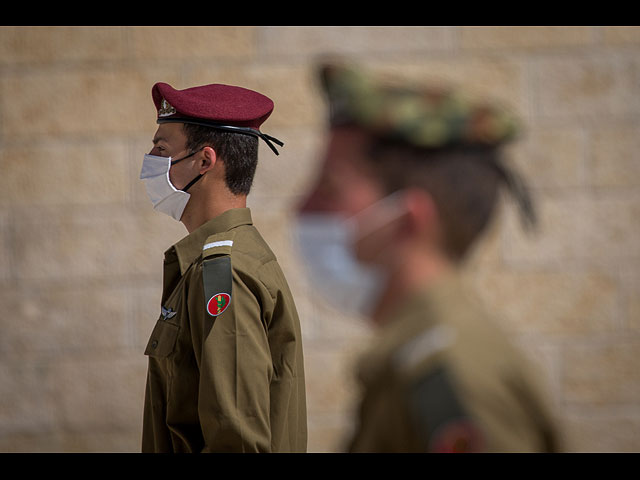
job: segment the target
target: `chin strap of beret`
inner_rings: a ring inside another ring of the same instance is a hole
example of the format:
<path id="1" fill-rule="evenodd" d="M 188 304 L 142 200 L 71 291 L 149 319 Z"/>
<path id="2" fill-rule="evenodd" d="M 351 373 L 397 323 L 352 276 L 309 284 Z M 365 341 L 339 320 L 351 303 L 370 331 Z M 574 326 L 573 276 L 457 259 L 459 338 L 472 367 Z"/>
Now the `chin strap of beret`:
<path id="1" fill-rule="evenodd" d="M 224 126 L 217 126 L 213 128 L 216 128 L 232 132 L 243 134 L 252 135 L 261 138 L 270 148 L 276 155 L 279 155 L 279 152 L 273 144 L 274 143 L 281 147 L 284 146 L 284 143 L 274 137 L 261 132 L 257 130 L 246 127 Z"/>
<path id="2" fill-rule="evenodd" d="M 186 123 L 208 127 L 229 132 L 254 136 L 262 139 L 276 155 L 280 155 L 273 143 L 274 143 L 281 147 L 285 145 L 283 142 L 271 136 L 252 128 L 227 125 L 207 122 L 202 120 L 183 118 L 167 118 L 165 119 L 161 118 L 156 121 L 159 123 Z"/>
<path id="3" fill-rule="evenodd" d="M 514 171 L 506 167 L 499 161 L 490 161 L 491 165 L 495 170 L 500 178 L 519 205 L 522 223 L 526 229 L 533 229 L 537 223 L 537 216 L 529 192 L 528 188 L 521 176 Z"/>

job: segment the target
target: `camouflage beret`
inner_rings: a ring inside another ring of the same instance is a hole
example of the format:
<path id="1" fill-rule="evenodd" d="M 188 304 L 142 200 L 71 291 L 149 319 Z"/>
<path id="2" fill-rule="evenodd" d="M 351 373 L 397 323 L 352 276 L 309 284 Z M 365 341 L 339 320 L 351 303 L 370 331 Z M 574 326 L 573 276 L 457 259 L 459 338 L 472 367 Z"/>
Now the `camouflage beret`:
<path id="1" fill-rule="evenodd" d="M 377 83 L 359 71 L 337 64 L 323 64 L 320 68 L 320 78 L 328 99 L 330 125 L 335 126 L 348 124 L 360 126 L 375 135 L 402 141 L 421 148 L 433 149 L 456 145 L 483 146 L 498 146 L 514 138 L 517 133 L 518 127 L 515 119 L 508 111 L 491 104 L 472 103 L 458 92 L 448 89 L 432 87 L 420 88 Z"/>

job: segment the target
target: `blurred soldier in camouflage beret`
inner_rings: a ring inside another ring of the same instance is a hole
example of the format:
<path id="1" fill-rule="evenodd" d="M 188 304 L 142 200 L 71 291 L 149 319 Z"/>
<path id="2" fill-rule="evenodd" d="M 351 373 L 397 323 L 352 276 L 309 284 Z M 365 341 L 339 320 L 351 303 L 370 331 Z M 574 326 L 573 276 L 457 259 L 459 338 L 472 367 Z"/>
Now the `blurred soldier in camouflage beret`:
<path id="1" fill-rule="evenodd" d="M 371 136 L 424 150 L 423 158 L 425 162 L 435 158 L 434 152 L 461 150 L 486 154 L 491 151 L 493 155 L 489 162 L 484 162 L 498 175 L 520 204 L 524 222 L 529 226 L 535 225 L 535 214 L 525 185 L 516 173 L 503 165 L 496 150 L 516 138 L 520 130 L 518 122 L 512 113 L 496 104 L 485 102 L 472 101 L 460 92 L 444 86 L 419 87 L 395 82 L 377 83 L 359 71 L 335 64 L 326 64 L 320 70 L 321 81 L 328 98 L 330 113 L 329 121 L 331 126 L 357 125 L 368 132 Z"/>
<path id="2" fill-rule="evenodd" d="M 528 226 L 536 221 L 525 185 L 501 158 L 501 147 L 517 136 L 517 121 L 505 110 L 490 104 L 471 103 L 453 90 L 417 88 L 395 83 L 380 84 L 361 72 L 338 64 L 322 65 L 319 76 L 329 104 L 329 137 L 318 179 L 300 207 L 298 218 L 299 247 L 310 271 L 310 279 L 334 306 L 351 314 L 364 315 L 377 329 L 371 348 L 363 355 L 356 375 L 364 392 L 356 430 L 348 449 L 355 452 L 548 452 L 559 450 L 556 428 L 539 379 L 496 323 L 464 287 L 458 271 L 491 220 L 501 186 L 505 186 L 515 195 Z"/>

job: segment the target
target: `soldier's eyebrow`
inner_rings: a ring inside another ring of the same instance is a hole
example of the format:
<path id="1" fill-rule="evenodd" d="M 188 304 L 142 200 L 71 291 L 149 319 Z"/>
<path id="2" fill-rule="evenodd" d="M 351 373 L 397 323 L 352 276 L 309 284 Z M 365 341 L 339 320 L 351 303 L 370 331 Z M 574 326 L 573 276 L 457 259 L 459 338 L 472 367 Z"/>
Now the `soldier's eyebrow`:
<path id="1" fill-rule="evenodd" d="M 158 136 L 153 138 L 152 142 L 155 146 L 156 144 L 162 141 L 166 143 L 167 141 L 164 137 Z"/>

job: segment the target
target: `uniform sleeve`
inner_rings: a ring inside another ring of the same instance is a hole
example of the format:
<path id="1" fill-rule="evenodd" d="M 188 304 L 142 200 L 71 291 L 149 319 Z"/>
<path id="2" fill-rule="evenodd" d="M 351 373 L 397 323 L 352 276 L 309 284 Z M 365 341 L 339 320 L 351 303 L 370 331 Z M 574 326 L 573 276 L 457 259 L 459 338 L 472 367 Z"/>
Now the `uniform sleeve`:
<path id="1" fill-rule="evenodd" d="M 424 443 L 425 451 L 437 453 L 465 453 L 478 452 L 482 450 L 482 434 L 477 423 L 465 409 L 451 380 L 450 374 L 444 366 L 440 365 L 417 380 L 412 386 L 409 397 L 409 412 L 419 436 Z"/>
<path id="2" fill-rule="evenodd" d="M 229 259 L 226 268 L 221 261 L 216 271 L 208 271 L 218 278 L 224 275 L 231 275 L 230 292 L 212 291 L 210 285 L 206 289 L 202 274 L 197 274 L 190 290 L 190 319 L 194 349 L 200 371 L 198 401 L 198 412 L 205 445 L 203 451 L 220 452 L 268 452 L 271 448 L 270 415 L 270 387 L 273 371 L 266 330 L 263 322 L 264 312 L 270 308 L 270 295 L 252 275 L 231 270 L 230 257 L 220 257 Z"/>

